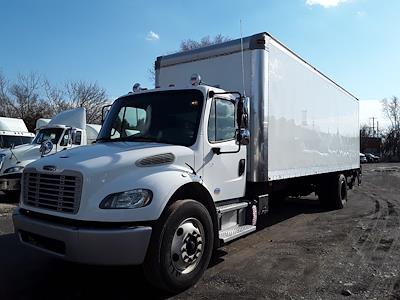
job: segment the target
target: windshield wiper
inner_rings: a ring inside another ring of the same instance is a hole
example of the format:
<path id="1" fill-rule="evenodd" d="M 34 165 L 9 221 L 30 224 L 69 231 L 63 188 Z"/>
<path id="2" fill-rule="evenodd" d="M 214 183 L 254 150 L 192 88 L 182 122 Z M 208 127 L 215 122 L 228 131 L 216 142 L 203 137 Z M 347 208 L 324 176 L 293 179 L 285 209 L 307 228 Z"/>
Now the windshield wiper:
<path id="1" fill-rule="evenodd" d="M 126 138 L 130 141 L 149 141 L 158 142 L 155 137 L 151 136 L 130 136 L 132 137 Z"/>
<path id="2" fill-rule="evenodd" d="M 105 138 L 104 137 L 96 139 L 96 142 L 107 142 L 114 141 L 109 138 Z"/>

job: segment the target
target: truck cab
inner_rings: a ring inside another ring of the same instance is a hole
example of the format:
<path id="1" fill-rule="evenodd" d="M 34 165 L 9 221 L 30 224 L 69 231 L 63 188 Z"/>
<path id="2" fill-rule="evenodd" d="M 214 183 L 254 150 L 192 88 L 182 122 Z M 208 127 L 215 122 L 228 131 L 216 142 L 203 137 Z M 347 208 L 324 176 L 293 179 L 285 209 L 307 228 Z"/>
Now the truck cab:
<path id="1" fill-rule="evenodd" d="M 154 259 L 162 253 L 149 253 L 163 246 L 169 254 L 162 266 L 165 272 L 171 262 L 176 272 L 166 276 L 171 283 L 171 289 L 179 289 L 192 283 L 206 268 L 211 256 L 212 249 L 222 241 L 254 231 L 256 226 L 250 224 L 244 210 L 248 203 L 237 203 L 245 194 L 246 178 L 245 163 L 247 138 L 238 122 L 244 113 L 241 96 L 212 87 L 201 85 L 188 88 L 170 88 L 149 90 L 128 94 L 116 100 L 108 113 L 97 140 L 93 146 L 70 149 L 45 157 L 26 166 L 23 173 L 21 203 L 14 215 L 14 224 L 22 242 L 69 260 L 93 264 L 118 265 L 145 264 L 148 276 L 152 277 L 160 266 Z M 178 218 L 173 218 L 165 224 L 165 219 L 176 213 L 182 215 Z M 218 208 L 218 203 L 230 200 L 229 205 L 223 205 L 224 211 Z M 171 231 L 160 235 L 159 231 L 167 228 Z M 153 279 L 163 285 L 164 279 Z M 73 229 L 66 223 L 75 224 Z"/>
<path id="2" fill-rule="evenodd" d="M 28 144 L 13 146 L 0 152 L 0 190 L 10 195 L 18 194 L 20 190 L 20 180 L 23 169 L 30 163 L 44 156 L 53 154 L 63 150 L 80 146 L 87 144 L 86 118 L 86 114 L 84 108 L 80 108 L 63 112 L 56 116 L 51 120 L 39 119 L 37 122 L 36 134 L 33 140 Z M 93 142 L 97 135 L 89 134 L 90 138 L 89 141 Z M 99 131 L 100 125 L 91 125 Z"/>
<path id="3" fill-rule="evenodd" d="M 29 143 L 34 139 L 34 134 L 28 131 L 27 127 L 22 119 L 0 117 L 0 149 L 7 149 L 11 147 Z"/>

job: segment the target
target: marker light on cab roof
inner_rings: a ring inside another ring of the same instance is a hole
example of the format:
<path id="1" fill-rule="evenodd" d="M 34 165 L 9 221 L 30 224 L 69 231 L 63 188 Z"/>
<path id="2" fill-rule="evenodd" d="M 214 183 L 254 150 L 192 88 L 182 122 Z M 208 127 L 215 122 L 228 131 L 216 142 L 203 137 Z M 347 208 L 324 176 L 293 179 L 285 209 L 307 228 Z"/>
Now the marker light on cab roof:
<path id="1" fill-rule="evenodd" d="M 200 85 L 201 83 L 201 76 L 198 74 L 196 73 L 192 75 L 190 79 L 191 83 L 191 85 L 196 86 Z"/>

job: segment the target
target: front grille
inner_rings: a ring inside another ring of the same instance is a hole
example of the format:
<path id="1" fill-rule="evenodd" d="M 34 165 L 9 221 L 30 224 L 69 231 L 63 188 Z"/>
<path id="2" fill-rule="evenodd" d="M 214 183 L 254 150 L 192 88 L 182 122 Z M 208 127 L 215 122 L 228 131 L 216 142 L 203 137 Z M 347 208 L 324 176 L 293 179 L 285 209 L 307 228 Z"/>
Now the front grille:
<path id="1" fill-rule="evenodd" d="M 23 200 L 24 204 L 35 207 L 61 212 L 76 214 L 78 211 L 80 202 L 82 186 L 82 177 L 80 173 L 71 171 L 66 171 L 57 174 L 41 173 L 34 171 L 26 170 L 23 174 Z"/>

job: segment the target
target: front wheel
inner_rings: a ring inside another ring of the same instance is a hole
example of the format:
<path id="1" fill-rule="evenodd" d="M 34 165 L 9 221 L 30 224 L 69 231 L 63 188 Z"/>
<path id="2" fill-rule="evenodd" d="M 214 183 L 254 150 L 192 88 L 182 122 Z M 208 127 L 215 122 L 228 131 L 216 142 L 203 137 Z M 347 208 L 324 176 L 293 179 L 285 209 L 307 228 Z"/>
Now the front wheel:
<path id="1" fill-rule="evenodd" d="M 144 265 L 144 272 L 150 283 L 157 287 L 174 293 L 182 291 L 193 285 L 201 278 L 209 263 L 212 254 L 214 237 L 212 222 L 211 216 L 206 208 L 200 203 L 194 200 L 178 200 L 168 207 L 153 229 L 152 237 Z"/>
<path id="2" fill-rule="evenodd" d="M 18 202 L 20 197 L 20 191 L 3 191 L 5 195 L 7 201 L 10 202 Z"/>

